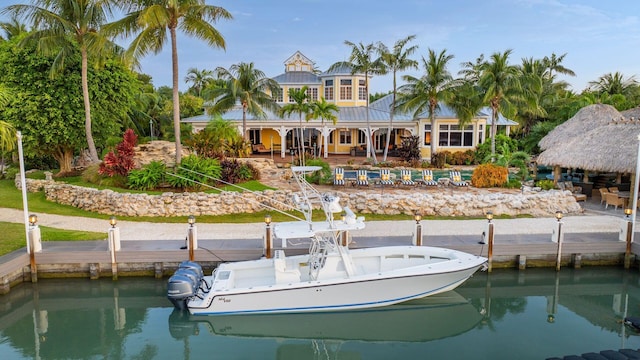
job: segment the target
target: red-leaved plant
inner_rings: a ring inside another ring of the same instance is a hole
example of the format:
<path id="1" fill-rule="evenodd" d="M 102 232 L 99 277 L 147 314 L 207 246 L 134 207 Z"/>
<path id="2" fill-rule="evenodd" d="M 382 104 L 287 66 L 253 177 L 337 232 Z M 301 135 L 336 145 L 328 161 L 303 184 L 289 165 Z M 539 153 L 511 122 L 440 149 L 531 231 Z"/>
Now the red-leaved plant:
<path id="1" fill-rule="evenodd" d="M 127 129 L 123 136 L 123 141 L 116 146 L 116 152 L 112 151 L 107 154 L 104 159 L 99 168 L 99 173 L 111 177 L 115 175 L 128 176 L 129 172 L 135 167 L 134 158 L 134 148 L 137 143 L 137 136 L 132 129 Z"/>

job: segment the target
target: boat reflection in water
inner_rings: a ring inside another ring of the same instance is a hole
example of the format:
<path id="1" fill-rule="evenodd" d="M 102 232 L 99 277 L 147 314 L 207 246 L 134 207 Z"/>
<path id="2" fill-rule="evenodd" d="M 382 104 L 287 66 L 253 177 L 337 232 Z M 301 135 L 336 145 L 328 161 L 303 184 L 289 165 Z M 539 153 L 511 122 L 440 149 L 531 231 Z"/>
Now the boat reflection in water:
<path id="1" fill-rule="evenodd" d="M 169 324 L 171 335 L 177 339 L 203 334 L 201 325 L 215 335 L 245 337 L 329 340 L 351 340 L 381 342 L 387 341 L 400 342 L 424 342 L 458 335 L 475 327 L 482 319 L 482 314 L 469 302 L 454 290 L 429 297 L 391 306 L 357 311 L 320 313 L 286 314 L 269 314 L 230 316 L 190 316 L 188 312 L 176 310 L 170 315 Z"/>

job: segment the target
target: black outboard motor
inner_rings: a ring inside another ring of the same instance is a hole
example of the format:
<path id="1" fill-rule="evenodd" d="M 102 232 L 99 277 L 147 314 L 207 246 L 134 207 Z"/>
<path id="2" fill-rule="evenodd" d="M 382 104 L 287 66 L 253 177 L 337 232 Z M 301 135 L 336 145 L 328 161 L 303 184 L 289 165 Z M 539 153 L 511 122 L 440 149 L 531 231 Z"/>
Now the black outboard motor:
<path id="1" fill-rule="evenodd" d="M 180 265 L 176 272 L 169 279 L 167 289 L 167 298 L 173 303 L 174 307 L 180 310 L 187 310 L 187 300 L 195 295 L 200 287 L 200 285 L 203 281 L 203 272 L 201 266 L 195 262 L 187 261 L 183 261 Z"/>

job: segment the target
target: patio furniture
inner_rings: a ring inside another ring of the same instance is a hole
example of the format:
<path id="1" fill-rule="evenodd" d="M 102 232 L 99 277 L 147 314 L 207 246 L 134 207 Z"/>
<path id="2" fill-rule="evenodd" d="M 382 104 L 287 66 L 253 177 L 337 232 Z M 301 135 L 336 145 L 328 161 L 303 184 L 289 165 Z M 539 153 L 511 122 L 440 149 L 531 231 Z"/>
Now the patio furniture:
<path id="1" fill-rule="evenodd" d="M 422 175 L 421 179 L 418 180 L 418 182 L 426 186 L 437 186 L 438 182 L 434 179 L 432 170 L 430 170 L 424 169 L 426 170 L 422 170 Z"/>
<path id="2" fill-rule="evenodd" d="M 585 201 L 587 200 L 587 196 L 586 194 L 582 194 L 582 188 L 577 186 L 576 185 L 575 187 L 571 181 L 565 181 L 564 184 L 564 189 L 571 192 L 576 201 Z"/>
<path id="3" fill-rule="evenodd" d="M 344 169 L 342 168 L 338 168 L 338 167 L 334 169 L 334 176 L 333 185 L 336 186 L 344 186 L 345 184 L 344 173 Z"/>
<path id="4" fill-rule="evenodd" d="M 260 154 L 266 153 L 270 153 L 271 151 L 271 149 L 267 149 L 261 142 L 260 144 L 256 144 L 252 145 L 252 149 L 253 153 Z"/>
<path id="5" fill-rule="evenodd" d="M 604 204 L 604 203 L 606 199 L 606 194 L 609 193 L 607 188 L 599 188 L 599 190 L 601 198 L 601 205 Z"/>
<path id="6" fill-rule="evenodd" d="M 610 187 L 609 186 L 608 191 L 612 193 L 616 193 L 619 192 L 619 188 L 617 187 Z"/>
<path id="7" fill-rule="evenodd" d="M 403 169 L 401 172 L 400 184 L 406 186 L 414 186 L 416 183 L 412 180 L 411 175 L 411 170 Z"/>
<path id="8" fill-rule="evenodd" d="M 462 187 L 470 185 L 466 182 L 467 181 L 462 180 L 461 175 L 459 171 L 450 171 L 450 183 L 454 185 L 455 186 Z"/>
<path id="9" fill-rule="evenodd" d="M 369 186 L 369 184 L 367 170 L 358 170 L 357 173 L 357 177 L 354 183 L 352 184 L 355 186 Z"/>
<path id="10" fill-rule="evenodd" d="M 616 211 L 618 206 L 624 207 L 625 205 L 625 199 L 621 197 L 618 196 L 618 194 L 609 192 L 605 196 L 606 202 L 605 209 L 608 209 L 609 204 L 610 205 L 615 206 Z"/>
<path id="11" fill-rule="evenodd" d="M 378 180 L 378 184 L 382 186 L 391 185 L 395 184 L 393 180 L 391 180 L 390 170 L 388 169 L 381 169 L 380 172 L 380 179 Z"/>

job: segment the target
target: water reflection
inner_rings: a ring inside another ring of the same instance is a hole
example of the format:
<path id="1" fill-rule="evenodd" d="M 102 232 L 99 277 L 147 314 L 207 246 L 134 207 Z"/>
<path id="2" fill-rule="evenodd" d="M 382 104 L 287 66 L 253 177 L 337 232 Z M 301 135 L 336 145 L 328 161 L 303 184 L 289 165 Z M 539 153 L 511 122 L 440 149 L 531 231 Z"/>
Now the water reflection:
<path id="1" fill-rule="evenodd" d="M 620 322 L 626 316 L 640 316 L 640 292 L 638 271 L 626 271 L 615 268 L 585 268 L 577 270 L 564 269 L 559 273 L 549 269 L 518 271 L 495 271 L 491 274 L 479 273 L 453 292 L 401 305 L 365 311 L 315 314 L 212 317 L 192 317 L 174 310 L 166 298 L 166 281 L 147 278 L 111 280 L 42 280 L 37 284 L 22 284 L 0 298 L 0 353 L 3 359 L 80 359 L 103 358 L 126 359 L 194 358 L 248 359 L 357 358 L 376 359 L 399 358 L 447 358 L 536 359 L 627 347 L 640 349 L 640 335 Z"/>

